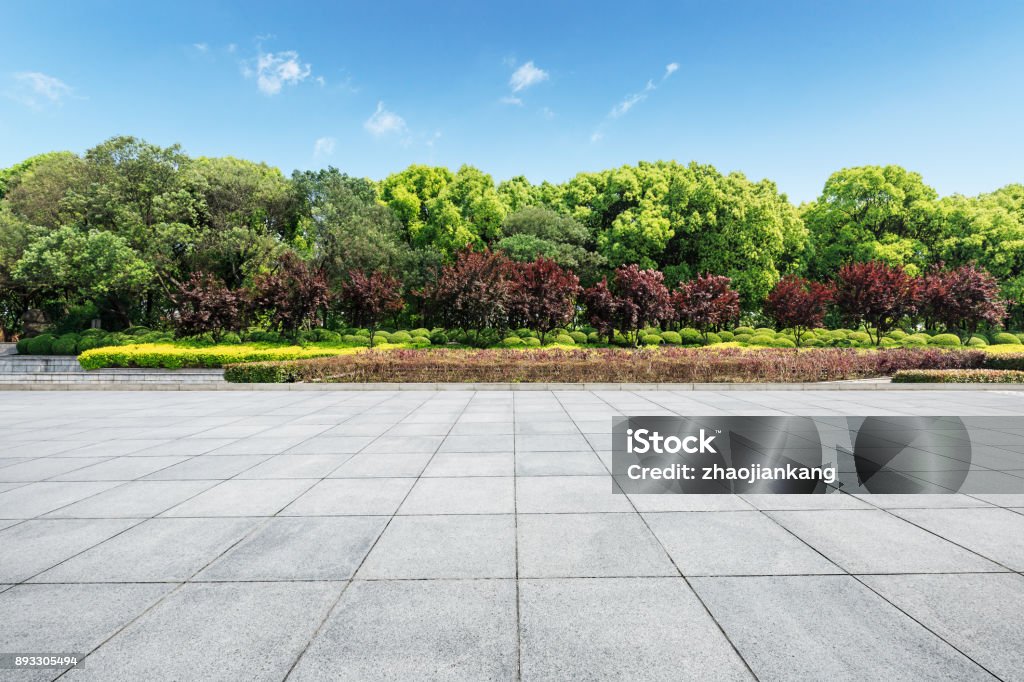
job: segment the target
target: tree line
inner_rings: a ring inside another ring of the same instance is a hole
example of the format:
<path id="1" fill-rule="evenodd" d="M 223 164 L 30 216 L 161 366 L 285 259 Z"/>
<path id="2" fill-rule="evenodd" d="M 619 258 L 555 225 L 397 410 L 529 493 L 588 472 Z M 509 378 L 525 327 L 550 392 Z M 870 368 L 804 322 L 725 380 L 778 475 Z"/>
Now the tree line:
<path id="1" fill-rule="evenodd" d="M 895 166 L 847 168 L 830 176 L 817 200 L 797 207 L 769 180 L 752 181 L 740 173 L 723 174 L 710 165 L 650 162 L 579 175 L 564 183 L 532 183 L 520 176 L 499 183 L 470 165 L 457 170 L 415 165 L 377 182 L 349 176 L 334 168 L 294 172 L 289 178 L 270 166 L 234 158 L 192 158 L 176 145 L 164 148 L 132 137 L 116 137 L 79 155 L 67 152 L 45 153 L 0 171 L 0 326 L 7 337 L 21 331 L 26 311 L 42 309 L 49 321 L 72 331 L 98 316 L 109 330 L 135 325 L 197 327 L 195 303 L 217 293 L 244 298 L 251 322 L 284 329 L 296 319 L 321 324 L 366 317 L 365 306 L 380 299 L 366 292 L 401 288 L 405 297 L 381 304 L 387 313 L 416 321 L 453 315 L 441 294 L 459 282 L 460 253 L 533 265 L 520 276 L 538 283 L 552 276 L 552 265 L 578 282 L 580 299 L 601 306 L 586 290 L 613 288 L 623 269 L 658 272 L 668 290 L 678 292 L 708 277 L 727 278 L 741 311 L 758 316 L 781 280 L 829 281 L 848 264 L 873 263 L 896 269 L 913 279 L 970 265 L 995 277 L 1013 315 L 1024 284 L 1024 185 L 1012 185 L 975 197 L 941 197 L 917 174 Z M 316 309 L 312 316 L 293 309 L 308 305 Z"/>

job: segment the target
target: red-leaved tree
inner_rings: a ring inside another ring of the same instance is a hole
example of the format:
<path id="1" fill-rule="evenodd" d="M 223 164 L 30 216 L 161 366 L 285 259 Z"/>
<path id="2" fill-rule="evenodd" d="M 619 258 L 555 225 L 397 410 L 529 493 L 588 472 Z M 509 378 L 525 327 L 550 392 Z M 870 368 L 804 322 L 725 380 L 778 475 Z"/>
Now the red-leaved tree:
<path id="1" fill-rule="evenodd" d="M 943 324 L 948 331 L 960 334 L 964 340 L 969 339 L 983 322 L 994 326 L 1002 323 L 1006 315 L 1006 303 L 1001 297 L 998 281 L 986 271 L 970 263 L 950 270 L 942 270 L 939 265 L 922 278 L 916 292 L 919 311 L 927 322 Z"/>
<path id="2" fill-rule="evenodd" d="M 617 268 L 610 286 L 606 279 L 586 291 L 584 297 L 591 323 L 611 338 L 617 329 L 635 343 L 639 343 L 639 330 L 648 325 L 656 325 L 665 320 L 671 319 L 673 313 L 670 294 L 664 283 L 664 273 L 653 269 L 645 270 L 634 264 Z"/>
<path id="3" fill-rule="evenodd" d="M 764 310 L 775 322 L 778 328 L 792 328 L 797 346 L 801 345 L 802 336 L 808 330 L 822 325 L 828 304 L 833 300 L 833 291 L 831 286 L 807 280 L 795 275 L 787 275 L 778 282 L 769 294 L 764 305 Z"/>
<path id="4" fill-rule="evenodd" d="M 347 279 L 342 285 L 337 298 L 338 306 L 353 325 L 367 328 L 370 332 L 369 344 L 372 349 L 374 336 L 382 320 L 388 315 L 401 311 L 404 305 L 401 282 L 396 278 L 379 271 L 370 273 L 359 270 L 350 270 Z"/>
<path id="5" fill-rule="evenodd" d="M 225 332 L 240 330 L 244 325 L 248 306 L 246 292 L 228 288 L 223 281 L 211 274 L 202 272 L 194 272 L 189 279 L 182 283 L 177 283 L 172 299 L 175 307 L 172 317 L 172 322 L 179 337 L 210 333 L 215 341 L 219 341 Z"/>
<path id="6" fill-rule="evenodd" d="M 501 254 L 489 250 L 475 251 L 468 249 L 458 253 L 453 263 L 444 266 L 434 281 L 427 284 L 418 294 L 424 301 L 429 316 L 440 319 L 446 327 L 474 331 L 477 335 L 486 328 L 502 328 L 507 326 L 509 300 L 512 289 L 512 263 Z"/>
<path id="7" fill-rule="evenodd" d="M 740 312 L 740 303 L 739 294 L 731 288 L 731 280 L 728 276 L 705 274 L 682 284 L 672 295 L 672 304 L 679 320 L 701 332 L 706 342 L 711 331 L 738 319 Z"/>
<path id="8" fill-rule="evenodd" d="M 296 254 L 287 251 L 278 261 L 275 270 L 259 275 L 253 282 L 253 300 L 256 310 L 267 315 L 269 326 L 291 336 L 314 322 L 319 311 L 327 305 L 330 299 L 330 292 L 326 277 L 322 271 L 314 270 Z"/>
<path id="9" fill-rule="evenodd" d="M 538 331 L 542 345 L 548 332 L 571 323 L 575 314 L 575 301 L 581 290 L 578 277 L 570 270 L 564 269 L 552 260 L 539 256 L 534 261 L 515 265 L 513 272 L 512 294 L 509 305 L 510 319 L 513 325 L 519 325 Z"/>
<path id="10" fill-rule="evenodd" d="M 872 342 L 877 346 L 882 336 L 897 325 L 901 319 L 915 311 L 915 287 L 912 279 L 902 267 L 893 267 L 879 261 L 846 264 L 840 269 L 835 279 L 835 301 L 842 315 L 855 324 L 864 324 Z M 870 334 L 873 328 L 875 332 L 873 339 Z"/>

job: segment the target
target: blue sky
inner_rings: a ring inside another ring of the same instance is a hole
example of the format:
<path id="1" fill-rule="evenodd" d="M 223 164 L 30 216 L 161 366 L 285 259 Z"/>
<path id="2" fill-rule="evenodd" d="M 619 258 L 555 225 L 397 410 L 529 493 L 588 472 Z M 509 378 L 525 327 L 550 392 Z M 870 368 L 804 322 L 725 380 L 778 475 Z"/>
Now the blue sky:
<path id="1" fill-rule="evenodd" d="M 665 2 L 516 2 L 230 3 L 214 1 L 165 3 L 36 1 L 4 4 L 0 23 L 0 168 L 42 151 L 68 149 L 79 152 L 115 134 L 132 134 L 163 145 L 179 141 L 191 155 L 230 155 L 269 162 L 285 171 L 334 165 L 352 174 L 380 178 L 413 163 L 478 166 L 499 180 L 522 173 L 533 181 L 565 181 L 577 172 L 654 159 L 694 160 L 775 180 L 794 201 L 813 199 L 832 170 L 852 165 L 896 163 L 918 171 L 942 193 L 977 193 L 1024 180 L 1024 2 Z"/>

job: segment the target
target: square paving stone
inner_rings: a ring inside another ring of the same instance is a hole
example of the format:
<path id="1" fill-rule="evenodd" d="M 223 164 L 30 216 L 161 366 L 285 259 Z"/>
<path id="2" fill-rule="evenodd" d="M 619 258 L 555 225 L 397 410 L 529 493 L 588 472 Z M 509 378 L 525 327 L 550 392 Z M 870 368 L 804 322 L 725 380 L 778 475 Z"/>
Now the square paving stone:
<path id="1" fill-rule="evenodd" d="M 110 458 L 41 457 L 36 459 L 26 460 L 0 469 L 0 481 L 9 482 L 37 482 L 46 480 L 77 469 L 82 469 L 108 460 Z"/>
<path id="2" fill-rule="evenodd" d="M 876 510 L 831 510 L 817 511 L 765 512 L 781 524 L 842 568 L 852 573 L 933 573 L 1007 570 L 981 557 L 885 512 Z"/>
<path id="3" fill-rule="evenodd" d="M 522 630 L 522 680 L 574 680 L 583 677 L 590 680 L 752 680 L 753 676 L 682 578 L 612 578 L 608 579 L 528 579 L 520 582 L 520 618 Z"/>
<path id="4" fill-rule="evenodd" d="M 375 440 L 360 451 L 367 453 L 389 453 L 393 452 L 410 453 L 434 453 L 444 440 L 444 436 L 394 436 L 384 435 Z"/>
<path id="5" fill-rule="evenodd" d="M 148 480 L 222 480 L 229 479 L 267 459 L 267 455 L 231 456 L 219 456 L 203 455 L 194 457 L 181 463 L 156 472 L 145 477 Z"/>
<path id="6" fill-rule="evenodd" d="M 33 582 L 153 582 L 184 581 L 222 553 L 255 527 L 259 521 L 252 519 L 165 519 L 156 518 L 145 522 L 59 565 L 36 578 Z M 49 521 L 46 523 L 86 523 L 81 521 Z M 128 523 L 124 521 L 92 521 L 89 523 Z"/>
<path id="7" fill-rule="evenodd" d="M 187 456 L 203 455 L 235 442 L 235 439 L 226 438 L 222 439 L 212 439 L 182 438 L 132 453 L 136 456 L 172 456 L 176 455 Z"/>
<path id="8" fill-rule="evenodd" d="M 47 514 L 45 518 L 150 518 L 219 483 L 218 481 L 132 481 L 85 499 Z"/>
<path id="9" fill-rule="evenodd" d="M 1016 571 L 1024 571 L 1024 516 L 999 508 L 984 509 L 945 509 L 897 510 L 892 512 L 903 518 L 964 547 Z"/>
<path id="10" fill-rule="evenodd" d="M 208 454 L 219 456 L 224 455 L 274 455 L 279 454 L 302 443 L 306 438 L 292 437 L 287 438 L 254 436 L 249 438 L 244 438 L 218 448 Z M 276 433 L 276 430 L 271 433 Z"/>
<path id="11" fill-rule="evenodd" d="M 133 440 L 129 439 L 118 439 L 116 440 L 107 440 L 79 447 L 73 450 L 63 452 L 61 456 L 70 457 L 88 457 L 121 456 L 126 455 L 167 443 L 170 440 L 160 439 Z"/>
<path id="12" fill-rule="evenodd" d="M 518 477 L 517 482 L 517 509 L 519 513 L 567 513 L 590 512 L 630 512 L 634 509 L 626 495 L 612 492 L 613 483 L 610 476 L 562 476 Z"/>
<path id="13" fill-rule="evenodd" d="M 485 435 L 456 435 L 448 436 L 440 446 L 439 453 L 466 453 L 489 452 L 512 452 L 515 447 L 515 437 L 511 435 L 494 433 Z"/>
<path id="14" fill-rule="evenodd" d="M 638 511 L 643 512 L 675 511 L 686 512 L 728 511 L 749 511 L 754 508 L 740 496 L 731 494 L 694 494 L 629 494 L 628 497 Z"/>
<path id="15" fill-rule="evenodd" d="M 515 558 L 516 548 L 514 515 L 432 516 L 418 516 L 394 517 L 370 553 L 357 575 L 357 579 L 505 578 L 511 578 L 516 576 Z"/>
<path id="16" fill-rule="evenodd" d="M 83 668 L 70 671 L 67 678 L 111 681 L 252 680 L 280 681 L 284 678 L 339 594 L 342 585 L 337 583 L 301 582 L 297 583 L 272 583 L 188 584 L 175 592 L 89 656 Z"/>
<path id="17" fill-rule="evenodd" d="M 755 511 L 711 512 L 647 513 L 644 518 L 659 541 L 664 545 L 683 575 L 753 575 L 828 574 L 843 573 L 840 569 L 762 513 Z"/>
<path id="18" fill-rule="evenodd" d="M 847 494 L 829 493 L 827 494 L 747 494 L 739 496 L 755 508 L 766 511 L 775 510 L 781 511 L 796 510 L 866 509 L 872 509 L 871 505 L 858 497 Z"/>
<path id="19" fill-rule="evenodd" d="M 306 455 L 313 454 L 353 454 L 359 452 L 376 439 L 372 437 L 316 437 L 304 441 L 286 450 L 286 454 Z"/>
<path id="20" fill-rule="evenodd" d="M 417 479 L 411 478 L 367 478 L 363 479 L 327 479 L 319 482 L 279 513 L 280 516 L 302 516 L 391 515 L 395 513 Z"/>
<path id="21" fill-rule="evenodd" d="M 348 580 L 363 560 L 387 522 L 387 517 L 349 517 L 275 518 L 270 520 L 197 575 L 193 580 L 202 581 Z"/>
<path id="22" fill-rule="evenodd" d="M 174 465 L 186 460 L 184 456 L 162 457 L 143 457 L 127 456 L 110 459 L 103 462 L 55 476 L 52 480 L 67 481 L 131 481 Z"/>
<path id="23" fill-rule="evenodd" d="M 277 455 L 239 474 L 235 479 L 281 479 L 324 478 L 347 461 L 352 455 Z"/>
<path id="24" fill-rule="evenodd" d="M 430 451 L 421 453 L 363 453 L 355 455 L 332 473 L 329 477 L 345 478 L 354 477 L 418 477 L 427 465 L 433 455 Z"/>
<path id="25" fill-rule="evenodd" d="M 313 481 L 306 479 L 274 480 L 234 480 L 225 481 L 210 489 L 163 513 L 165 517 L 255 516 L 273 516 L 287 506 L 313 485 Z"/>
<path id="26" fill-rule="evenodd" d="M 692 578 L 691 584 L 758 678 L 764 680 L 841 680 L 855 682 L 866 680 L 993 680 L 984 670 L 851 577 L 840 576 L 771 577 Z"/>
<path id="27" fill-rule="evenodd" d="M 134 520 L 35 520 L 24 522 L 0 531 L 0 582 L 21 582 L 129 528 L 138 522 Z"/>
<path id="28" fill-rule="evenodd" d="M 513 476 L 515 472 L 514 453 L 508 452 L 448 453 L 439 453 L 433 456 L 421 476 L 427 477 L 499 476 Z"/>
<path id="29" fill-rule="evenodd" d="M 0 518 L 9 519 L 28 519 L 44 514 L 117 486 L 119 482 L 36 482 L 0 493 Z"/>
<path id="30" fill-rule="evenodd" d="M 67 585 L 21 585 L 0 594 L 0 650 L 7 652 L 55 652 L 87 654 L 174 588 L 172 584 L 126 585 L 71 584 Z M 1 670 L 1 680 L 52 680 L 60 670 Z"/>
<path id="31" fill-rule="evenodd" d="M 516 472 L 517 476 L 538 476 L 561 475 L 575 476 L 608 474 L 608 470 L 594 452 L 588 451 L 571 452 L 520 452 L 515 458 Z"/>
<path id="32" fill-rule="evenodd" d="M 520 515 L 518 519 L 518 553 L 519 573 L 520 577 L 603 577 L 678 576 L 678 572 L 661 546 L 638 515 L 632 514 L 576 514 Z"/>
<path id="33" fill-rule="evenodd" d="M 913 618 L 1003 680 L 1024 680 L 1024 620 L 1020 617 L 1024 610 L 1024 578 L 1018 574 L 951 574 L 933 575 L 864 576 L 864 582 Z"/>
<path id="34" fill-rule="evenodd" d="M 510 514 L 515 511 L 514 482 L 513 477 L 463 477 L 459 478 L 420 478 L 397 512 L 403 515 L 456 514 Z"/>
<path id="35" fill-rule="evenodd" d="M 527 435 L 516 435 L 515 448 L 517 453 L 528 452 L 582 451 L 593 449 L 587 439 L 582 434 L 577 433 L 573 434 Z"/>
<path id="36" fill-rule="evenodd" d="M 288 679 L 297 681 L 331 679 L 346 680 L 513 680 L 517 678 L 516 587 L 512 580 L 482 581 L 393 581 L 355 582 L 350 586 Z"/>

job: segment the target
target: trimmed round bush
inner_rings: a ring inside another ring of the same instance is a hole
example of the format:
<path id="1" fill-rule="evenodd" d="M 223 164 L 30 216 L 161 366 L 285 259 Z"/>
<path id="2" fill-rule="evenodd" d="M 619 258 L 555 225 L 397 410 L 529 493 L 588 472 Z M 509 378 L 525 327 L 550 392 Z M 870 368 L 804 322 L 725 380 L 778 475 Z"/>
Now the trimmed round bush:
<path id="1" fill-rule="evenodd" d="M 663 341 L 668 344 L 675 345 L 680 345 L 682 342 L 682 338 L 680 334 L 676 332 L 671 331 L 667 331 L 660 334 Z"/>
<path id="2" fill-rule="evenodd" d="M 55 337 L 50 334 L 42 334 L 30 339 L 27 345 L 28 354 L 33 355 L 50 355 L 52 352 L 52 347 Z"/>
<path id="3" fill-rule="evenodd" d="M 927 345 L 930 338 L 927 334 L 912 334 L 899 341 L 905 347 L 919 347 Z"/>
<path id="4" fill-rule="evenodd" d="M 557 334 L 554 338 L 553 343 L 561 345 L 575 345 L 575 341 L 571 335 L 565 334 Z"/>
<path id="5" fill-rule="evenodd" d="M 848 330 L 838 329 L 840 330 L 831 330 L 829 333 L 829 339 L 835 340 L 846 339 L 850 331 Z"/>
<path id="6" fill-rule="evenodd" d="M 346 335 L 342 337 L 342 342 L 347 345 L 360 346 L 366 346 L 368 343 L 368 338 L 358 335 Z"/>
<path id="7" fill-rule="evenodd" d="M 985 347 L 989 345 L 986 339 L 980 336 L 975 335 L 971 337 L 968 341 L 966 345 L 972 347 Z"/>
<path id="8" fill-rule="evenodd" d="M 821 339 L 817 338 L 813 335 L 808 335 L 804 336 L 801 340 L 801 347 L 823 347 L 825 344 Z"/>
<path id="9" fill-rule="evenodd" d="M 750 344 L 764 346 L 772 346 L 776 340 L 774 335 L 764 334 L 758 334 L 751 337 L 749 341 Z"/>
<path id="10" fill-rule="evenodd" d="M 373 336 L 372 341 L 372 346 L 377 346 L 385 344 L 390 343 L 387 333 L 378 333 Z"/>
<path id="11" fill-rule="evenodd" d="M 524 345 L 523 339 L 517 336 L 511 336 L 506 338 L 502 340 L 502 345 L 506 347 L 520 347 Z"/>
<path id="12" fill-rule="evenodd" d="M 769 334 L 774 336 L 777 333 L 775 329 L 764 327 L 754 329 L 755 335 L 762 335 Z"/>
<path id="13" fill-rule="evenodd" d="M 740 333 L 734 335 L 733 340 L 734 341 L 742 343 L 749 343 L 753 335 L 746 333 Z"/>
<path id="14" fill-rule="evenodd" d="M 897 348 L 902 347 L 901 341 L 890 337 L 882 337 L 879 344 L 880 348 Z"/>
<path id="15" fill-rule="evenodd" d="M 1018 333 L 1014 335 L 1016 335 L 1021 343 L 1024 343 L 1024 333 Z"/>
<path id="16" fill-rule="evenodd" d="M 900 340 L 907 337 L 908 335 L 905 331 L 898 329 L 889 331 L 885 336 L 892 339 L 896 340 Z"/>
<path id="17" fill-rule="evenodd" d="M 441 331 L 435 331 L 431 333 L 429 338 L 432 345 L 446 345 L 449 341 L 448 335 Z"/>
<path id="18" fill-rule="evenodd" d="M 992 345 L 1001 345 L 1020 344 L 1021 340 L 1013 334 L 1006 332 L 1000 332 L 992 335 Z"/>
<path id="19" fill-rule="evenodd" d="M 961 342 L 958 336 L 954 334 L 939 334 L 929 339 L 929 345 L 934 345 L 942 347 L 956 347 L 961 346 Z"/>
<path id="20" fill-rule="evenodd" d="M 702 336 L 698 330 L 691 328 L 682 328 L 679 333 L 681 338 L 681 343 L 684 345 L 701 345 L 704 341 Z"/>
<path id="21" fill-rule="evenodd" d="M 429 339 L 431 331 L 425 328 L 418 328 L 409 332 L 412 337 L 425 337 Z"/>
<path id="22" fill-rule="evenodd" d="M 222 343 L 232 344 L 236 344 L 241 343 L 241 339 L 238 333 L 232 332 L 226 332 L 221 338 Z"/>
<path id="23" fill-rule="evenodd" d="M 540 339 L 532 337 L 529 337 L 522 340 L 525 346 L 534 347 L 540 346 Z"/>
<path id="24" fill-rule="evenodd" d="M 123 332 L 132 336 L 137 336 L 147 334 L 151 332 L 150 328 L 143 326 L 134 326 L 136 327 L 131 327 Z"/>
<path id="25" fill-rule="evenodd" d="M 722 342 L 728 342 L 733 341 L 734 337 L 734 333 L 730 331 L 721 331 L 717 333 L 720 338 Z"/>
<path id="26" fill-rule="evenodd" d="M 79 337 L 74 334 L 67 334 L 59 337 L 52 343 L 51 352 L 54 355 L 77 355 L 77 345 L 79 341 Z"/>
<path id="27" fill-rule="evenodd" d="M 781 348 L 796 348 L 795 342 L 787 338 L 783 337 L 774 337 L 769 345 L 770 347 Z"/>
<path id="28" fill-rule="evenodd" d="M 532 330 L 523 328 L 523 329 L 517 330 L 516 334 L 521 338 L 525 339 L 528 338 L 539 338 L 538 333 Z"/>
<path id="29" fill-rule="evenodd" d="M 99 335 L 93 334 L 91 335 L 83 335 L 80 339 L 77 348 L 79 353 L 89 350 L 110 345 L 108 338 L 106 334 L 101 334 Z"/>
<path id="30" fill-rule="evenodd" d="M 431 345 L 430 339 L 428 337 L 420 336 L 413 336 L 410 345 L 414 348 L 425 348 Z"/>
<path id="31" fill-rule="evenodd" d="M 593 344 L 601 344 L 604 340 L 598 331 L 594 331 L 587 334 L 587 339 L 588 343 Z"/>
<path id="32" fill-rule="evenodd" d="M 105 335 L 105 331 L 99 328 L 90 328 L 83 330 L 80 334 L 80 336 L 84 337 L 88 336 Z"/>
<path id="33" fill-rule="evenodd" d="M 753 336 L 755 331 L 752 327 L 746 326 L 739 326 L 734 329 L 733 333 L 737 335 L 742 334 L 747 334 Z"/>
<path id="34" fill-rule="evenodd" d="M 409 343 L 412 339 L 412 335 L 407 332 L 403 331 L 398 331 L 390 335 L 390 341 L 393 343 Z"/>
<path id="35" fill-rule="evenodd" d="M 660 335 L 661 329 L 657 327 L 649 327 L 641 329 L 640 333 L 641 337 L 649 335 Z"/>
<path id="36" fill-rule="evenodd" d="M 816 328 L 811 331 L 815 336 L 821 339 L 826 339 L 830 338 L 830 330 L 823 328 Z"/>
<path id="37" fill-rule="evenodd" d="M 847 334 L 846 338 L 852 341 L 859 343 L 870 343 L 872 338 L 868 333 L 860 331 L 852 331 Z"/>
<path id="38" fill-rule="evenodd" d="M 356 330 L 355 335 L 362 336 L 368 338 L 369 338 L 371 334 L 369 330 L 364 328 L 363 328 Z"/>
<path id="39" fill-rule="evenodd" d="M 648 334 L 642 336 L 641 339 L 642 344 L 646 346 L 654 346 L 661 345 L 663 341 L 662 337 L 658 334 Z"/>
<path id="40" fill-rule="evenodd" d="M 718 333 L 710 332 L 707 336 L 706 345 L 709 345 L 722 342 L 722 338 Z"/>
<path id="41" fill-rule="evenodd" d="M 31 338 L 22 338 L 16 343 L 16 347 L 18 354 L 28 354 L 28 348 Z"/>
<path id="42" fill-rule="evenodd" d="M 587 334 L 579 331 L 574 331 L 567 334 L 578 344 L 586 344 L 588 340 Z"/>

